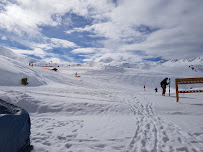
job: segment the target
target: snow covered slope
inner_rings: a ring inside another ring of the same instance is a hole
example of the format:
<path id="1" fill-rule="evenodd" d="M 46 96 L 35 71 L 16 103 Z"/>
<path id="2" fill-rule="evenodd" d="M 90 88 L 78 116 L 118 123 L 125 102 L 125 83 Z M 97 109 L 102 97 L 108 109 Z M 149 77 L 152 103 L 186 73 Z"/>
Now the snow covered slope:
<path id="1" fill-rule="evenodd" d="M 35 62 L 39 61 L 39 60 L 23 55 L 18 55 L 16 54 L 12 51 L 4 47 L 0 47 L 0 55 L 3 56 L 13 59 L 17 60 L 21 62 L 29 64 L 27 63 L 31 62 Z"/>
<path id="2" fill-rule="evenodd" d="M 28 86 L 37 86 L 44 85 L 50 82 L 51 84 L 54 80 L 54 82 L 61 83 L 71 83 L 71 80 L 67 81 L 63 81 L 69 79 L 65 74 L 65 76 L 53 71 L 42 69 L 44 68 L 39 67 L 35 67 L 29 66 L 29 61 L 34 60 L 31 58 L 23 56 L 19 56 L 8 49 L 3 48 L 1 49 L 0 50 L 0 81 L 0 86 L 22 86 L 21 83 L 21 79 L 24 78 L 28 78 Z"/>
<path id="3" fill-rule="evenodd" d="M 203 77 L 203 71 L 201 70 L 202 60 L 194 60 L 189 63 L 188 61 L 174 62 L 170 61 L 162 63 L 138 63 L 133 65 L 116 63 L 111 64 L 110 59 L 108 63 L 93 63 L 80 66 L 68 66 L 64 68 L 60 67 L 57 72 L 44 69 L 37 67 L 29 67 L 28 64 L 22 63 L 13 58 L 7 57 L 0 55 L 0 77 L 2 81 L 0 83 L 0 98 L 22 107 L 30 112 L 32 125 L 31 134 L 31 143 L 34 147 L 33 152 L 54 152 L 58 151 L 63 152 L 71 151 L 78 152 L 82 151 L 87 152 L 133 152 L 137 151 L 154 152 L 172 152 L 170 151 L 179 152 L 184 151 L 199 152 L 203 152 L 203 120 L 202 122 L 203 114 L 203 94 L 199 93 L 195 94 L 184 94 L 180 95 L 180 103 L 176 103 L 174 79 L 182 77 Z M 160 81 L 166 77 L 171 78 L 171 96 L 161 96 Z M 26 76 L 29 82 L 28 86 L 21 86 L 19 83 L 20 78 Z M 192 86 L 180 86 L 188 89 Z M 201 88 L 203 85 L 191 87 L 197 88 Z M 158 92 L 153 91 L 156 86 L 158 88 Z M 75 77 L 76 71 L 80 77 Z M 193 71 L 192 65 L 197 69 Z M 146 87 L 145 92 L 143 87 L 145 84 Z"/>
<path id="4" fill-rule="evenodd" d="M 3 47 L 1 47 L 0 50 L 0 55 L 11 58 L 16 59 L 18 57 L 17 54 L 14 53 L 10 50 Z"/>
<path id="5" fill-rule="evenodd" d="M 29 81 L 29 85 L 33 86 L 37 86 L 45 84 L 45 82 L 42 77 L 43 76 L 38 75 L 38 74 L 34 69 L 23 63 L 14 59 L 13 59 L 3 56 L 0 55 L 0 74 L 1 72 L 0 79 L 0 85 L 7 86 L 20 86 L 21 84 L 21 79 L 27 77 Z"/>
<path id="6" fill-rule="evenodd" d="M 0 48 L 0 74 L 1 72 L 0 79 L 0 85 L 7 86 L 18 86 L 22 85 L 20 83 L 22 78 L 26 77 L 28 78 L 30 83 L 29 85 L 36 86 L 42 85 L 46 83 L 45 82 L 41 76 L 39 76 L 37 72 L 32 68 L 28 66 L 30 60 L 34 60 L 31 58 L 30 58 L 23 56 L 19 56 L 11 51 L 11 50 L 4 48 Z"/>

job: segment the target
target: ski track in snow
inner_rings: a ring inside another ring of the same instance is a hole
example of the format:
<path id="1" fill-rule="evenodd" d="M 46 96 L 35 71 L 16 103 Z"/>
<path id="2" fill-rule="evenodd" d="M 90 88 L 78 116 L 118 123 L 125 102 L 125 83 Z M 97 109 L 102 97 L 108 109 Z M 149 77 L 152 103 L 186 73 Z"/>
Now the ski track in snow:
<path id="1" fill-rule="evenodd" d="M 197 152 L 202 151 L 203 146 L 202 142 L 201 142 L 193 136 L 188 134 L 188 133 L 181 131 L 178 127 L 171 123 L 163 120 L 155 115 L 152 102 L 149 102 L 146 97 L 145 96 L 145 100 L 149 103 L 143 104 L 138 101 L 136 102 L 132 102 L 132 100 L 127 100 L 127 102 L 135 116 L 137 121 L 137 125 L 136 128 L 135 133 L 129 145 L 125 150 L 125 152 L 138 152 L 136 151 L 145 152 L 167 152 L 165 151 L 173 152 L 173 151 L 177 152 L 181 151 L 190 152 Z"/>

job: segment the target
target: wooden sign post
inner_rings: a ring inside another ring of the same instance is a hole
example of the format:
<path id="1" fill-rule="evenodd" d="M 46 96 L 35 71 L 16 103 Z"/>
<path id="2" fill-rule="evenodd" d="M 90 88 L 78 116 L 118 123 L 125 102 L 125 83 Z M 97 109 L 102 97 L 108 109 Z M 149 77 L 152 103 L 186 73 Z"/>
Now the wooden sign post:
<path id="1" fill-rule="evenodd" d="M 203 92 L 203 90 L 184 90 L 178 91 L 178 84 L 194 84 L 203 83 L 203 78 L 185 78 L 181 79 L 177 78 L 175 81 L 176 89 L 176 94 L 177 102 L 179 102 L 179 93 L 198 93 Z"/>

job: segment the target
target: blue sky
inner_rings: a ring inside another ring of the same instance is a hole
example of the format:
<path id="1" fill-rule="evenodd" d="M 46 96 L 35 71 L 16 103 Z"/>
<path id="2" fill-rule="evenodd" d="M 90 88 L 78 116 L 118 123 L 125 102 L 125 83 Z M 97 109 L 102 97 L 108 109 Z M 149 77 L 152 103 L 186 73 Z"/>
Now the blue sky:
<path id="1" fill-rule="evenodd" d="M 154 1 L 145 0 L 57 0 L 1 0 L 0 5 L 0 45 L 9 48 L 18 54 L 25 54 L 48 62 L 51 61 L 59 63 L 64 62 L 88 62 L 93 61 L 98 62 L 110 57 L 115 61 L 129 62 L 154 61 L 165 59 L 173 59 L 195 57 L 203 55 L 203 0 L 197 0 L 193 1 L 189 0 L 152 0 Z"/>

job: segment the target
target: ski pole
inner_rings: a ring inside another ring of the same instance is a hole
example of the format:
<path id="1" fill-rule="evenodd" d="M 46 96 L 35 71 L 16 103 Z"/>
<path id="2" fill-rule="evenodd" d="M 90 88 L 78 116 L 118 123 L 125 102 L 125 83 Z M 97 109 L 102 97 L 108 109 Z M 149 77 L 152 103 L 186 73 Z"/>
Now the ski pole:
<path id="1" fill-rule="evenodd" d="M 170 95 L 170 77 L 169 79 L 169 97 Z"/>

